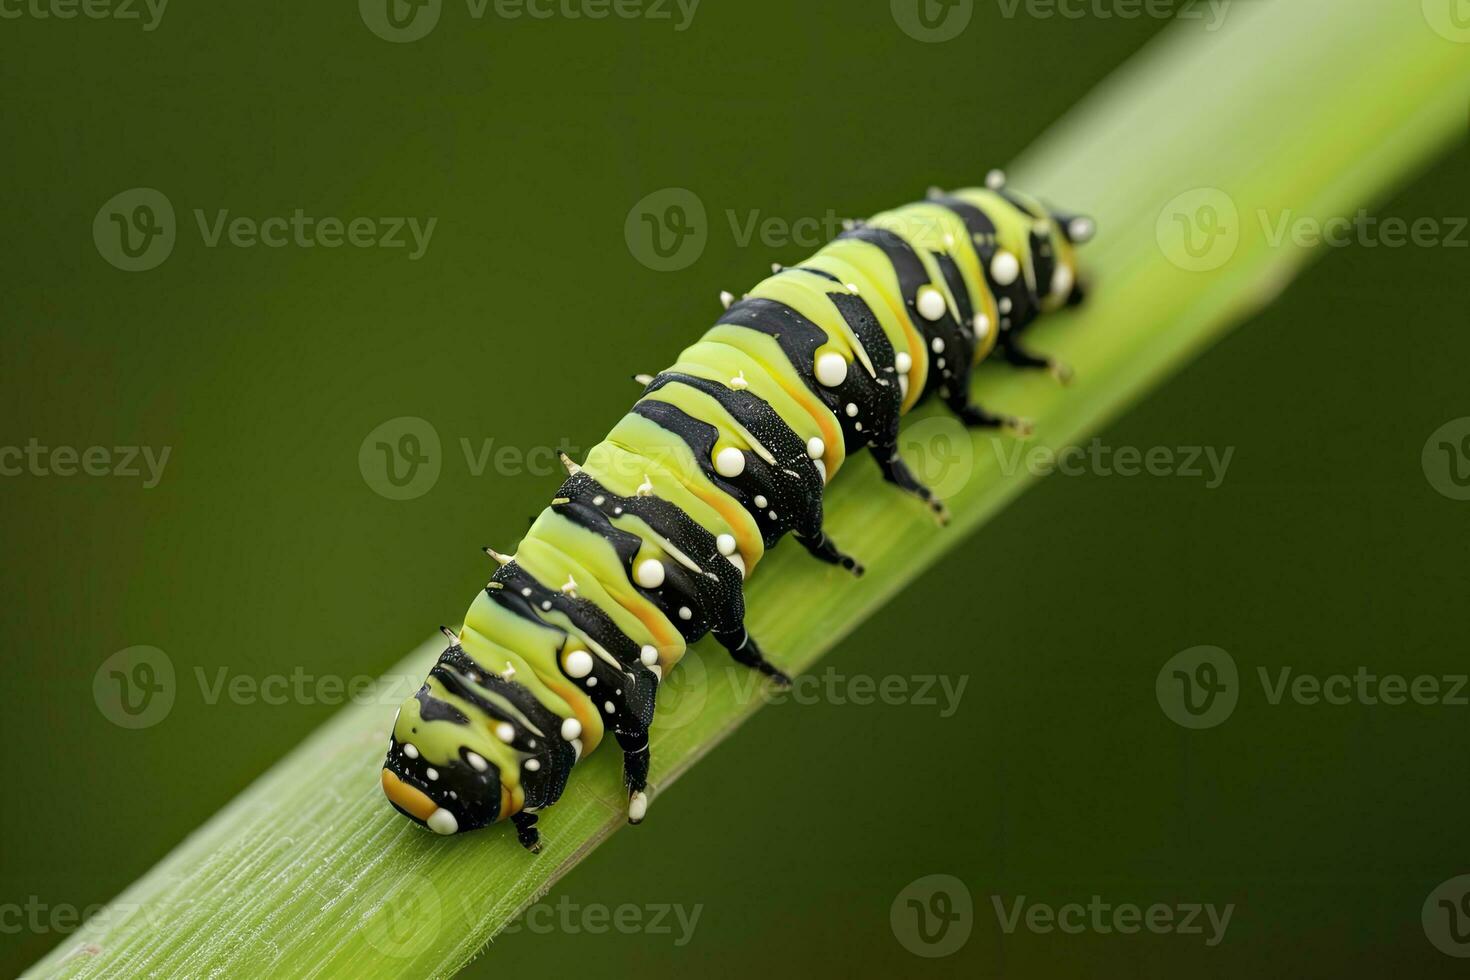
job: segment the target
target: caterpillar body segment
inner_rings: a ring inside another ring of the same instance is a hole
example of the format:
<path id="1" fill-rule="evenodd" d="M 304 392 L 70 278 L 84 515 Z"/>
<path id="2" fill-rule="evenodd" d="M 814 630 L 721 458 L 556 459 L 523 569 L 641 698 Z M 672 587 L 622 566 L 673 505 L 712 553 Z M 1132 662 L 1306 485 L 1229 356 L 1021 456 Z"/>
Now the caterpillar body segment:
<path id="1" fill-rule="evenodd" d="M 564 459 L 569 475 L 512 556 L 485 549 L 498 566 L 422 687 L 400 707 L 380 781 L 394 808 L 439 834 L 454 834 L 509 820 L 527 849 L 539 849 L 538 812 L 558 801 L 576 762 L 610 736 L 622 750 L 630 823 L 646 816 L 649 740 L 659 686 L 695 640 L 712 633 L 737 662 L 786 683 L 746 628 L 743 585 L 769 549 L 790 533 L 816 558 L 861 575 L 863 567 L 828 537 L 823 525 L 824 488 L 851 456 L 867 449 L 888 481 L 944 515 L 943 507 L 898 456 L 899 418 L 926 397 L 936 396 L 967 425 L 1024 428 L 1019 420 L 985 411 L 969 399 L 971 370 L 994 352 L 1011 364 L 1068 373 L 1056 360 L 1027 350 L 1020 336 L 1040 316 L 1082 301 L 1074 247 L 1093 237 L 1091 219 L 1053 212 L 1009 187 L 995 171 L 982 188 L 931 192 L 928 199 L 855 224 L 809 260 L 774 272 L 741 298 L 725 292 L 718 321 L 665 372 L 637 377 L 644 391 L 631 410 L 580 464 Z"/>

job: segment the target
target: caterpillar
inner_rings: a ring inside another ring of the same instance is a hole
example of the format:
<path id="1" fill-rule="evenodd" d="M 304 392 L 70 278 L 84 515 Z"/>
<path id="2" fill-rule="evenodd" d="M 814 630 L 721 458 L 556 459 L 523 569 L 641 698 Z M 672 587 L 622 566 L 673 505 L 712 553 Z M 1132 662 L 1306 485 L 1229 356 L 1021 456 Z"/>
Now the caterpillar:
<path id="1" fill-rule="evenodd" d="M 898 454 L 899 418 L 928 396 L 936 396 L 968 426 L 1027 431 L 1025 420 L 984 410 L 969 398 L 972 367 L 996 351 L 1012 366 L 1047 369 L 1065 383 L 1070 369 L 1024 345 L 1021 335 L 1038 317 L 1084 299 L 1073 248 L 1094 236 L 1090 218 L 1050 211 L 992 170 L 982 187 L 928 194 L 926 200 L 847 225 L 841 234 L 800 266 L 780 267 L 741 299 L 722 292 L 723 316 L 665 372 L 636 378 L 645 388 L 633 408 L 579 465 L 563 455 L 568 477 L 511 556 L 484 549 L 499 565 L 456 629 L 443 628 L 450 645 L 394 719 L 380 785 L 392 805 L 410 819 L 444 836 L 510 820 L 526 849 L 539 851 L 538 813 L 558 801 L 577 762 L 610 735 L 622 751 L 629 823 L 641 823 L 648 808 L 649 736 L 659 685 L 692 643 L 711 632 L 733 659 L 783 685 L 791 682 L 764 654 L 744 625 L 743 583 L 787 532 L 815 558 L 861 575 L 864 569 L 823 531 L 823 490 L 851 454 L 867 448 L 887 482 L 925 503 L 942 524 L 947 508 L 911 472 Z"/>

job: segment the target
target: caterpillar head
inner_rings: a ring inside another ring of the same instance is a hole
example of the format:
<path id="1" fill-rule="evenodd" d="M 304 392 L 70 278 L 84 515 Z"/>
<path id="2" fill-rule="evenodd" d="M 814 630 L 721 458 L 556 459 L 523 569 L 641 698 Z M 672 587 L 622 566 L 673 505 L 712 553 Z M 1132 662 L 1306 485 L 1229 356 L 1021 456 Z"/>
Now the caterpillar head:
<path id="1" fill-rule="evenodd" d="M 472 721 L 471 712 L 456 705 L 449 686 L 454 680 L 449 668 L 441 660 L 423 686 L 399 707 L 380 779 L 385 796 L 399 812 L 436 833 L 446 835 L 483 828 L 495 822 L 508 808 L 498 766 L 490 760 L 496 756 L 486 725 Z"/>

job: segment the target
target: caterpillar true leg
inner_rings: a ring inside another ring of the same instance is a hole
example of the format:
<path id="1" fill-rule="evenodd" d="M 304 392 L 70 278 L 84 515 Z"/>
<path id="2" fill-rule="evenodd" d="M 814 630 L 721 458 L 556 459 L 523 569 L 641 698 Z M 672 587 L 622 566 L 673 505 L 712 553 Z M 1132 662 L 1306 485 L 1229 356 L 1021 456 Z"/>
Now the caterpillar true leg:
<path id="1" fill-rule="evenodd" d="M 1075 375 L 1069 366 L 1055 358 L 1035 353 L 1023 346 L 1013 334 L 1008 334 L 1002 342 L 1002 352 L 1008 364 L 1025 369 L 1045 368 L 1062 384 L 1069 384 Z"/>
<path id="2" fill-rule="evenodd" d="M 537 829 L 538 813 L 522 811 L 511 816 L 511 820 L 516 830 L 519 843 L 527 850 L 533 853 L 539 853 L 541 848 L 540 835 Z"/>
<path id="3" fill-rule="evenodd" d="M 879 467 L 885 481 L 914 496 L 925 502 L 941 524 L 947 524 L 949 520 L 949 512 L 945 504 L 933 495 L 931 490 L 917 480 L 899 455 L 896 445 L 883 449 L 875 445 L 872 449 L 872 455 Z"/>
<path id="4" fill-rule="evenodd" d="M 827 563 L 841 566 L 851 572 L 857 577 L 861 577 L 865 572 L 864 566 L 853 558 L 839 550 L 823 530 L 815 537 L 806 537 L 797 532 L 796 540 L 813 556 Z"/>
<path id="5" fill-rule="evenodd" d="M 771 678 L 781 687 L 790 687 L 791 678 L 767 660 L 748 631 L 742 627 L 738 632 L 716 633 L 716 638 L 729 652 L 736 662 L 754 669 Z"/>
<path id="6" fill-rule="evenodd" d="M 624 753 L 624 782 L 629 794 L 629 823 L 636 824 L 643 820 L 647 809 L 646 785 L 651 762 L 648 731 L 646 727 L 638 731 L 616 731 L 615 736 Z"/>

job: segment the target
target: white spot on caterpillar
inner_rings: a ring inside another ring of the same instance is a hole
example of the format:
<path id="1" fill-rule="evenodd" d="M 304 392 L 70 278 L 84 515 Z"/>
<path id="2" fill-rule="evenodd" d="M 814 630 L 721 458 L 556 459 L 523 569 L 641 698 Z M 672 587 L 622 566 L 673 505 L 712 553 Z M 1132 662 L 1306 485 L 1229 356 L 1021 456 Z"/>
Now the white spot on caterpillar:
<path id="1" fill-rule="evenodd" d="M 605 701 L 603 707 L 606 713 L 611 714 L 615 713 L 615 704 L 611 701 Z"/>
<path id="2" fill-rule="evenodd" d="M 819 383 L 826 387 L 837 387 L 845 381 L 848 371 L 848 362 L 839 354 L 829 350 L 818 357 L 815 364 L 815 376 Z"/>
<path id="3" fill-rule="evenodd" d="M 756 507 L 762 509 L 766 507 L 768 503 L 767 499 L 762 495 L 758 494 L 754 497 L 753 502 Z"/>
<path id="4" fill-rule="evenodd" d="M 987 336 L 990 328 L 990 321 L 987 315 L 983 313 L 977 313 L 973 321 L 973 329 L 977 339 L 982 339 Z"/>
<path id="5" fill-rule="evenodd" d="M 719 297 L 722 307 L 728 310 L 734 301 L 734 295 L 728 291 L 721 291 Z"/>
<path id="6" fill-rule="evenodd" d="M 602 495 L 598 495 L 593 498 L 593 505 L 599 507 L 604 506 L 606 498 Z"/>
<path id="7" fill-rule="evenodd" d="M 656 559 L 646 559 L 639 563 L 635 571 L 635 577 L 637 584 L 646 589 L 655 589 L 662 585 L 665 579 L 665 569 L 663 563 Z"/>
<path id="8" fill-rule="evenodd" d="M 541 609 L 549 611 L 552 607 L 552 602 L 549 600 L 544 600 L 541 604 Z"/>
<path id="9" fill-rule="evenodd" d="M 936 337 L 931 342 L 931 348 L 936 354 L 944 352 L 945 344 L 942 338 Z"/>
<path id="10" fill-rule="evenodd" d="M 848 403 L 845 407 L 845 414 L 849 417 L 856 417 L 859 412 L 858 406 L 854 403 Z"/>
<path id="11" fill-rule="evenodd" d="M 536 758 L 532 758 L 525 761 L 524 767 L 527 771 L 534 772 L 540 770 L 540 763 Z"/>
<path id="12" fill-rule="evenodd" d="M 595 687 L 597 683 L 597 679 L 594 677 L 589 677 L 587 680 L 587 687 Z"/>
<path id="13" fill-rule="evenodd" d="M 686 606 L 681 606 L 678 611 L 678 615 L 681 620 L 688 621 L 692 619 L 692 610 Z"/>
<path id="14" fill-rule="evenodd" d="M 917 308 L 921 316 L 931 322 L 939 320 L 946 313 L 946 306 L 943 296 L 937 288 L 927 285 L 920 288 L 917 295 Z"/>
<path id="15" fill-rule="evenodd" d="M 645 644 L 640 651 L 640 662 L 645 666 L 652 666 L 658 663 L 658 651 L 654 646 Z"/>
<path id="16" fill-rule="evenodd" d="M 768 516 L 770 520 L 775 521 L 779 518 L 776 511 L 772 510 L 768 512 Z"/>
<path id="17" fill-rule="evenodd" d="M 1013 308 L 1013 301 L 1008 297 L 1004 297 L 999 300 L 998 306 L 999 312 L 1003 314 L 1009 314 Z"/>
<path id="18" fill-rule="evenodd" d="M 515 727 L 508 722 L 500 722 L 495 729 L 496 736 L 502 741 L 508 744 L 513 742 L 515 735 Z"/>
<path id="19" fill-rule="evenodd" d="M 718 551 L 721 555 L 728 556 L 735 552 L 737 545 L 736 540 L 732 534 L 725 533 L 718 536 L 716 542 Z"/>
<path id="20" fill-rule="evenodd" d="M 521 595 L 525 597 L 529 597 L 532 595 L 532 591 L 529 587 L 521 589 Z"/>
<path id="21" fill-rule="evenodd" d="M 452 812 L 442 808 L 437 808 L 426 821 L 427 826 L 433 831 L 438 834 L 447 836 L 456 833 L 458 829 L 457 821 Z"/>
<path id="22" fill-rule="evenodd" d="M 439 777 L 438 771 L 434 768 L 431 767 L 426 769 L 426 776 L 429 781 L 437 781 Z"/>
<path id="23" fill-rule="evenodd" d="M 566 741 L 570 742 L 579 738 L 582 732 L 582 726 L 579 720 L 575 718 L 567 718 L 562 723 L 560 731 L 561 737 Z"/>
<path id="24" fill-rule="evenodd" d="M 645 819 L 648 807 L 648 799 L 644 791 L 634 792 L 630 797 L 628 809 L 628 816 L 630 824 L 638 824 Z"/>
<path id="25" fill-rule="evenodd" d="M 736 390 L 746 390 L 749 386 L 749 382 L 744 378 L 743 370 L 739 370 L 735 378 L 732 378 L 729 383 L 729 387 Z"/>
<path id="26" fill-rule="evenodd" d="M 814 437 L 808 440 L 806 448 L 807 455 L 813 459 L 817 459 L 821 457 L 825 454 L 825 442 L 819 437 Z"/>
<path id="27" fill-rule="evenodd" d="M 849 291 L 851 293 L 855 295 L 859 294 L 859 289 L 857 285 L 853 283 L 849 282 L 844 284 Z"/>
<path id="28" fill-rule="evenodd" d="M 416 746 L 411 743 L 404 743 L 402 747 L 402 751 L 404 755 L 411 759 L 417 759 L 420 755 L 419 751 Z"/>
<path id="29" fill-rule="evenodd" d="M 1096 230 L 1095 223 L 1088 217 L 1075 217 L 1068 223 L 1068 236 L 1071 241 L 1078 244 L 1085 244 L 1093 238 Z"/>
<path id="30" fill-rule="evenodd" d="M 471 751 L 466 753 L 466 759 L 473 769 L 479 772 L 484 772 L 488 770 L 489 766 L 488 762 L 481 756 L 477 753 Z"/>
<path id="31" fill-rule="evenodd" d="M 999 250 L 992 260 L 991 267 L 992 278 L 1000 285 L 1008 286 L 1016 282 L 1020 274 L 1020 263 L 1016 256 L 1007 250 Z"/>
<path id="32" fill-rule="evenodd" d="M 908 374 L 912 368 L 912 357 L 907 351 L 902 352 L 898 352 L 895 357 L 895 366 L 900 375 Z"/>
<path id="33" fill-rule="evenodd" d="M 737 448 L 728 446 L 718 452 L 714 461 L 716 471 L 721 477 L 732 478 L 739 476 L 744 471 L 746 463 L 744 453 Z"/>
<path id="34" fill-rule="evenodd" d="M 1005 186 L 1007 180 L 1005 172 L 1000 169 L 993 169 L 987 174 L 985 182 L 987 188 L 993 190 L 999 190 Z"/>
<path id="35" fill-rule="evenodd" d="M 590 654 L 584 650 L 577 650 L 567 655 L 565 662 L 565 668 L 568 675 L 574 678 L 582 678 L 590 674 L 593 667 L 593 660 Z"/>

